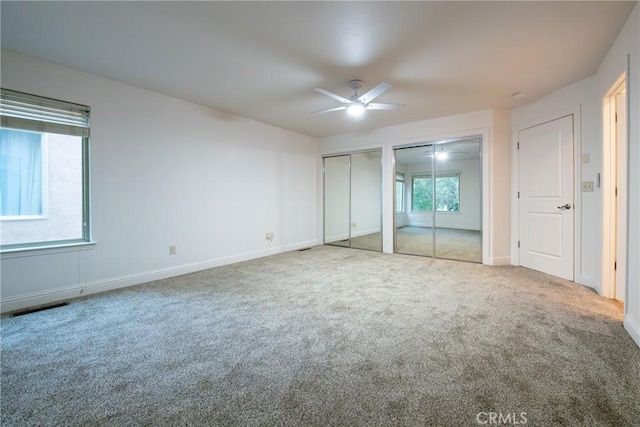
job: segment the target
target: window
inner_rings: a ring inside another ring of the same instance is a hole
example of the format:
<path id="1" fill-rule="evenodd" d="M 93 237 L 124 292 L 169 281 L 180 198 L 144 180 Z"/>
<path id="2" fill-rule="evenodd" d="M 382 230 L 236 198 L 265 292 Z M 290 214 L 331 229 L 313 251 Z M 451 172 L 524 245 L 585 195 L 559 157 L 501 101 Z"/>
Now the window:
<path id="1" fill-rule="evenodd" d="M 395 195 L 396 209 L 396 213 L 404 213 L 404 195 L 405 191 L 404 174 L 400 173 L 396 173 L 396 186 Z"/>
<path id="2" fill-rule="evenodd" d="M 460 173 L 444 173 L 436 175 L 436 195 L 435 199 L 436 207 L 436 211 L 443 212 L 459 212 L 459 189 Z M 412 211 L 433 211 L 433 183 L 431 174 L 422 174 L 412 176 Z"/>
<path id="3" fill-rule="evenodd" d="M 0 193 L 1 250 L 5 250 L 86 242 L 90 240 L 89 229 L 88 143 L 89 129 L 89 111 L 88 107 L 2 89 L 0 96 Z"/>

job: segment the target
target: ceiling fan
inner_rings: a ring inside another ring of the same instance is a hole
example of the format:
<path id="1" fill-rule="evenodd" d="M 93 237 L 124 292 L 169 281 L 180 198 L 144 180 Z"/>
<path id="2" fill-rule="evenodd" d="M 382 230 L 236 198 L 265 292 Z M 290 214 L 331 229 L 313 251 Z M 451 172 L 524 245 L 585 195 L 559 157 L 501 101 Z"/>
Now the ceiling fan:
<path id="1" fill-rule="evenodd" d="M 362 95 L 358 95 L 358 90 L 362 88 L 363 84 L 362 80 L 354 79 L 349 82 L 349 86 L 354 91 L 354 95 L 347 99 L 341 96 L 320 88 L 315 88 L 314 90 L 344 104 L 344 105 L 315 112 L 310 114 L 320 114 L 334 111 L 345 110 L 351 115 L 355 117 L 362 117 L 365 110 L 391 110 L 403 108 L 405 104 L 376 103 L 372 102 L 374 99 L 392 87 L 388 82 L 382 82 Z"/>

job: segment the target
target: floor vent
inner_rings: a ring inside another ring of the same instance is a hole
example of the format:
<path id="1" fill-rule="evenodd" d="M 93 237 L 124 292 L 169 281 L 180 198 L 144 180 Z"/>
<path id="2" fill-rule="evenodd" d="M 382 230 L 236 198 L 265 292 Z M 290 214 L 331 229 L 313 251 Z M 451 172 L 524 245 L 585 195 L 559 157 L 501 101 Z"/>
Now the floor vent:
<path id="1" fill-rule="evenodd" d="M 62 303 L 57 303 L 28 309 L 22 310 L 15 312 L 10 316 L 15 317 L 16 317 L 41 311 L 47 310 L 64 306 L 69 305 L 69 302 L 60 302 Z"/>

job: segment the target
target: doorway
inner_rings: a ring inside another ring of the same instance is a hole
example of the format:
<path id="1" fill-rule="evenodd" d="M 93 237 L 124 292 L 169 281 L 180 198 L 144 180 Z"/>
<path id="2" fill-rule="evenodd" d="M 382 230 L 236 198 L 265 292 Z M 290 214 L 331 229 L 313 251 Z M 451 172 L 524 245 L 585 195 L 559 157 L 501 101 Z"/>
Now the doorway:
<path id="1" fill-rule="evenodd" d="M 394 149 L 395 169 L 395 229 L 394 252 L 398 253 L 482 263 L 482 171 L 481 162 L 482 140 L 481 136 L 462 139 L 430 142 L 415 146 Z"/>
<path id="2" fill-rule="evenodd" d="M 603 256 L 603 294 L 615 300 L 619 308 L 624 312 L 626 285 L 627 258 L 626 254 L 627 242 L 627 175 L 628 171 L 627 158 L 627 100 L 626 77 L 624 73 L 612 87 L 603 100 L 603 127 L 604 131 L 603 140 Z"/>
<path id="3" fill-rule="evenodd" d="M 324 184 L 324 243 L 328 245 L 346 247 L 376 251 L 382 251 L 382 236 L 381 229 L 382 219 L 381 210 L 382 150 L 369 151 L 328 157 L 323 158 Z"/>

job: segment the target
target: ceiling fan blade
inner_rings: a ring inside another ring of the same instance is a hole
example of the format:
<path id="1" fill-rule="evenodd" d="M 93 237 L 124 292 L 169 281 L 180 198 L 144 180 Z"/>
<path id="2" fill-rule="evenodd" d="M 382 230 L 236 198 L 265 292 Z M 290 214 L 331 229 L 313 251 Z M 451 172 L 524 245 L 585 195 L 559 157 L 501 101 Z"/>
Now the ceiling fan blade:
<path id="1" fill-rule="evenodd" d="M 314 90 L 318 92 L 334 99 L 342 103 L 347 104 L 351 104 L 349 103 L 353 102 L 346 98 L 340 96 L 331 92 L 325 90 L 321 88 L 315 88 Z"/>
<path id="2" fill-rule="evenodd" d="M 323 110 L 310 113 L 312 115 L 321 114 L 335 111 L 344 110 L 348 107 L 345 106 L 339 106 L 341 107 L 336 107 Z"/>
<path id="3" fill-rule="evenodd" d="M 368 103 L 392 87 L 388 82 L 382 82 L 358 98 L 362 103 Z"/>
<path id="4" fill-rule="evenodd" d="M 395 110 L 404 108 L 407 105 L 403 104 L 399 104 L 379 103 L 371 103 L 367 104 L 366 109 L 371 110 Z"/>

